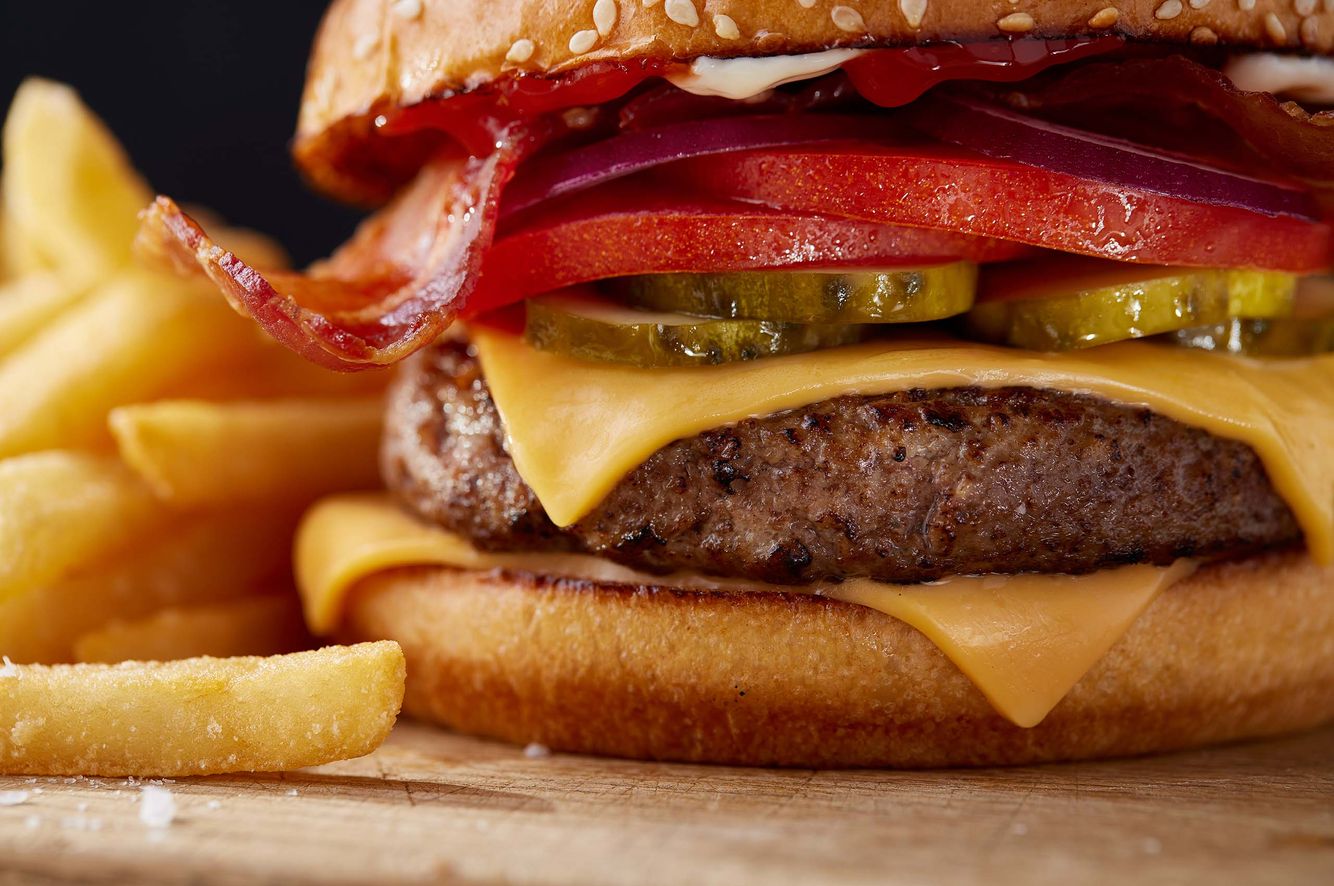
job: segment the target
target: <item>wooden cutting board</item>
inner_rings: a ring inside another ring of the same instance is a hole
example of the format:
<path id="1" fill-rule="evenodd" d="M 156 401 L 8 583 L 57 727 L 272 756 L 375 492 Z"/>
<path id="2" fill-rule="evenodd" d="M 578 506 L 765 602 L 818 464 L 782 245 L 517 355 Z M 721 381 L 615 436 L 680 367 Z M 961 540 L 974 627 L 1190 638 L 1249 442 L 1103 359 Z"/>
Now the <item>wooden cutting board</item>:
<path id="1" fill-rule="evenodd" d="M 0 882 L 206 883 L 401 882 L 575 884 L 624 883 L 756 884 L 811 883 L 1193 883 L 1334 884 L 1334 729 L 1281 740 L 1145 759 L 1013 769 L 912 773 L 755 770 L 641 763 L 566 756 L 529 757 L 516 748 L 447 734 L 408 723 L 378 753 L 360 760 L 285 775 L 201 778 L 169 782 L 177 813 L 170 827 L 151 829 L 138 818 L 140 786 L 123 780 L 0 778 L 0 791 L 28 791 L 23 804 L 0 806 Z"/>

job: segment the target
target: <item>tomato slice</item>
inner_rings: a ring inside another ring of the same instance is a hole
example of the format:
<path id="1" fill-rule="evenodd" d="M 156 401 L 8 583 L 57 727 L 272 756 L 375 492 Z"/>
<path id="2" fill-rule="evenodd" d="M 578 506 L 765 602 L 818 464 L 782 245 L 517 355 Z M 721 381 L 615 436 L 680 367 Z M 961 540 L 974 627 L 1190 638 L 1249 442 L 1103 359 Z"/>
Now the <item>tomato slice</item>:
<path id="1" fill-rule="evenodd" d="M 861 221 L 918 226 L 1010 240 L 1051 249 L 1123 261 L 1210 267 L 1249 267 L 1309 274 L 1330 267 L 1334 240 L 1328 223 L 1286 215 L 1271 216 L 1234 207 L 1209 205 L 981 155 L 948 146 L 847 144 L 815 150 L 798 149 L 757 151 L 691 159 L 664 168 L 659 174 L 716 196 L 758 203 L 781 211 L 823 213 Z"/>
<path id="2" fill-rule="evenodd" d="M 1001 261 L 1026 255 L 1032 251 L 1015 243 L 951 232 L 825 217 L 708 198 L 678 197 L 679 192 L 633 180 L 617 182 L 553 203 L 528 217 L 521 228 L 500 235 L 485 258 L 478 286 L 464 314 L 473 316 L 533 295 L 584 282 L 638 274 L 684 272 L 719 272 L 786 268 L 889 267 L 963 260 L 978 262 Z"/>

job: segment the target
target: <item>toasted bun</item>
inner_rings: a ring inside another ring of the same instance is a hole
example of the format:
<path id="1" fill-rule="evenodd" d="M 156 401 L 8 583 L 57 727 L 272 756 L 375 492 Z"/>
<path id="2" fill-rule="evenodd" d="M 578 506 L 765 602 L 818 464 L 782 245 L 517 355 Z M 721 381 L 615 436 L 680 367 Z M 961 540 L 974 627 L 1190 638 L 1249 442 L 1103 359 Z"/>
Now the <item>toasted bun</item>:
<path id="1" fill-rule="evenodd" d="M 826 0 L 580 0 L 558 4 L 539 0 L 335 0 L 327 15 L 312 54 L 295 147 L 298 162 L 316 186 L 348 200 L 374 202 L 387 196 L 386 186 L 369 173 L 380 167 L 385 182 L 402 179 L 394 157 L 361 156 L 374 116 L 388 109 L 485 86 L 502 77 L 518 74 L 560 74 L 595 61 L 685 61 L 701 56 L 752 56 L 803 53 L 838 47 L 888 46 L 945 40 L 976 41 L 1007 37 L 1061 37 L 1119 34 L 1133 39 L 1329 51 L 1334 48 L 1334 4 L 1327 0 L 905 0 L 872 4 Z"/>
<path id="2" fill-rule="evenodd" d="M 974 686 L 924 637 L 903 623 L 870 609 L 809 596 L 766 593 L 694 593 L 427 568 L 390 572 L 366 580 L 353 595 L 345 625 L 348 640 L 393 638 L 402 644 L 408 660 L 407 712 L 462 731 L 570 751 L 664 760 L 812 767 L 888 766 L 905 767 L 1005 764 L 1137 754 L 1304 729 L 1334 719 L 1334 568 L 1316 566 L 1304 554 L 1288 552 L 1206 568 L 1162 595 L 1038 728 L 1019 729 L 997 715 Z"/>

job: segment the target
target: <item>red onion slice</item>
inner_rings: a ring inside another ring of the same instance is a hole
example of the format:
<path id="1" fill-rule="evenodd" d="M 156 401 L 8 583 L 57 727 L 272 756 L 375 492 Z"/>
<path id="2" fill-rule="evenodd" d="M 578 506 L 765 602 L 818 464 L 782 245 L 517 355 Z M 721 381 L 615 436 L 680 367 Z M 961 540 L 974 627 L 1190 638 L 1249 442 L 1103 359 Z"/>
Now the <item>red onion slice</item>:
<path id="1" fill-rule="evenodd" d="M 903 128 L 886 116 L 806 114 L 746 116 L 695 120 L 626 133 L 539 160 L 522 170 L 509 186 L 502 203 L 502 220 L 552 198 L 572 193 L 674 161 L 731 152 L 849 140 L 880 140 Z"/>
<path id="2" fill-rule="evenodd" d="M 953 94 L 939 94 L 912 115 L 913 124 L 931 136 L 987 156 L 1203 204 L 1236 208 L 1270 216 L 1286 215 L 1316 220 L 1319 212 L 1309 191 L 1299 186 L 1269 181 L 1206 165 L 1117 138 L 1076 129 L 1029 116 L 986 101 Z"/>

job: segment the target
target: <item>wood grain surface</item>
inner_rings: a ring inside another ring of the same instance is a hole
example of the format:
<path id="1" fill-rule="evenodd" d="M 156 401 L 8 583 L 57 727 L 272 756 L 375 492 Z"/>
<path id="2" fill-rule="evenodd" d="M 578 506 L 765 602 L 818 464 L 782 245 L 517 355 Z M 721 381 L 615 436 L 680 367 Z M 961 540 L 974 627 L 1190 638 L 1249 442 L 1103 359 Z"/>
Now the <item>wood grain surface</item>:
<path id="1" fill-rule="evenodd" d="M 0 778 L 0 792 L 27 792 L 25 802 L 0 806 L 0 882 L 196 883 L 408 882 L 557 884 L 658 883 L 778 884 L 789 883 L 1283 883 L 1334 883 L 1334 730 L 1273 741 L 1144 759 L 1025 768 L 942 772 L 825 772 L 740 769 L 641 763 L 557 755 L 533 758 L 512 747 L 456 736 L 406 723 L 377 754 L 355 761 L 283 775 L 200 778 L 167 783 L 176 804 L 176 819 L 166 828 L 150 828 L 139 817 L 141 785 L 123 780 Z"/>

